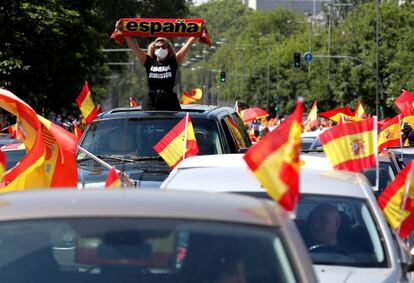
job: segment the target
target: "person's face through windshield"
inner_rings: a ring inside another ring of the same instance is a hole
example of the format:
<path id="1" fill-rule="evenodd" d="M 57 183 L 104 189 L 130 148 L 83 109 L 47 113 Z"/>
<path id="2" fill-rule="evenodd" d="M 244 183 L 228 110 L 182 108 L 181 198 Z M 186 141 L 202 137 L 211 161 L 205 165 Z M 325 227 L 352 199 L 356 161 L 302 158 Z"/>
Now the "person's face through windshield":
<path id="1" fill-rule="evenodd" d="M 337 245 L 337 233 L 340 226 L 341 220 L 340 215 L 338 211 L 334 206 L 327 204 L 319 205 L 310 213 L 308 221 L 310 235 L 315 244 L 322 245 Z"/>

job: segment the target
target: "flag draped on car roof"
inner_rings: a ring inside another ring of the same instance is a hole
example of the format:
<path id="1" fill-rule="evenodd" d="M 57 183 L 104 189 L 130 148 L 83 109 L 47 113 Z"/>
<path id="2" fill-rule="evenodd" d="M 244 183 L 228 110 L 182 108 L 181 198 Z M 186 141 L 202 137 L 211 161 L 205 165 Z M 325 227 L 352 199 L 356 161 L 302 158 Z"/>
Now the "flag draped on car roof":
<path id="1" fill-rule="evenodd" d="M 38 188 L 61 187 L 73 187 L 77 185 L 77 171 L 75 155 L 77 141 L 75 136 L 59 126 L 40 116 L 27 104 L 9 91 L 0 89 L 0 107 L 6 110 L 17 117 L 17 126 L 19 133 L 19 137 L 25 145 L 27 153 L 19 163 L 4 174 L 4 181 L 5 187 L 0 188 L 0 192 Z"/>
<path id="2" fill-rule="evenodd" d="M 387 188 L 382 193 L 378 199 L 378 203 L 383 212 L 384 215 L 391 228 L 398 231 L 401 238 L 406 238 L 410 232 L 414 230 L 414 188 L 412 182 L 414 161 L 412 159 L 408 164 L 396 177 L 393 182 L 389 184 Z"/>
<path id="3" fill-rule="evenodd" d="M 76 100 L 77 105 L 78 105 L 85 120 L 88 125 L 96 116 L 97 116 L 98 112 L 97 108 L 94 103 L 92 99 L 91 93 L 87 82 L 86 81 L 79 95 Z"/>
<path id="4" fill-rule="evenodd" d="M 197 154 L 199 150 L 194 131 L 192 123 L 188 113 L 183 119 L 182 119 L 156 144 L 153 148 L 166 162 L 172 169 L 181 161 L 185 158 L 192 156 Z"/>
<path id="5" fill-rule="evenodd" d="M 398 146 L 402 145 L 401 144 L 401 134 L 400 136 L 401 131 L 400 120 L 399 115 L 398 115 L 390 119 L 383 125 L 381 130 L 378 136 L 378 150 L 381 151 L 385 149 L 386 148 Z"/>
<path id="6" fill-rule="evenodd" d="M 243 157 L 245 161 L 256 177 L 266 190 L 270 196 L 287 210 L 293 210 L 297 201 L 299 192 L 299 173 L 300 161 L 299 157 L 301 144 L 301 128 L 303 108 L 301 100 L 299 101 L 293 113 L 286 119 L 274 130 L 263 136 L 261 140 L 250 148 Z"/>
<path id="7" fill-rule="evenodd" d="M 339 170 L 353 171 L 358 172 L 366 168 L 370 168 L 376 166 L 377 155 L 376 140 L 377 137 L 376 132 L 376 116 L 368 119 L 356 122 L 338 125 L 323 132 L 319 137 L 324 150 L 333 168 Z"/>

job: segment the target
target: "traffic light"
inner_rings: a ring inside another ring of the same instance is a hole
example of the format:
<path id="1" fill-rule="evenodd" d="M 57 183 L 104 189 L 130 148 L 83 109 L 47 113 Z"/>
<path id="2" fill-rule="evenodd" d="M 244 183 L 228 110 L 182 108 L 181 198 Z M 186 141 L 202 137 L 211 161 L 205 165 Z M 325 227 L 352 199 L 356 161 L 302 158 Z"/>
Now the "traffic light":
<path id="1" fill-rule="evenodd" d="M 221 71 L 220 76 L 220 80 L 221 82 L 225 82 L 226 78 L 226 74 L 225 71 Z"/>
<path id="2" fill-rule="evenodd" d="M 293 55 L 293 59 L 294 67 L 296 68 L 300 68 L 301 66 L 301 54 L 297 52 L 296 51 Z"/>

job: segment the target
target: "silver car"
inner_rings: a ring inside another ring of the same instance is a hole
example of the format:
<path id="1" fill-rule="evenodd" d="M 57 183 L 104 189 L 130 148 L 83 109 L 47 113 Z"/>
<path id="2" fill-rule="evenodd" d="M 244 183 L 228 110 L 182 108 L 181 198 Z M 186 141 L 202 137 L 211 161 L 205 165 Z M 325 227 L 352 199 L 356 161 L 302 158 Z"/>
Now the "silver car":
<path id="1" fill-rule="evenodd" d="M 295 221 L 303 237 L 320 281 L 328 282 L 407 282 L 411 276 L 405 270 L 412 267 L 407 260 L 399 254 L 398 243 L 394 241 L 390 230 L 377 204 L 371 188 L 366 179 L 362 174 L 306 168 L 301 168 L 300 177 L 300 200 L 294 214 Z M 225 156 L 192 157 L 185 160 L 175 168 L 160 187 L 165 190 L 191 190 L 217 192 L 231 192 L 252 195 L 258 197 L 267 198 L 267 193 L 247 167 L 241 155 Z"/>
<path id="2" fill-rule="evenodd" d="M 71 190 L 30 191 L 2 194 L 0 198 L 0 282 L 12 283 L 21 282 L 166 282 L 260 282 L 317 282 L 310 260 L 304 253 L 304 245 L 296 228 L 283 210 L 271 202 L 244 196 L 152 190 Z"/>

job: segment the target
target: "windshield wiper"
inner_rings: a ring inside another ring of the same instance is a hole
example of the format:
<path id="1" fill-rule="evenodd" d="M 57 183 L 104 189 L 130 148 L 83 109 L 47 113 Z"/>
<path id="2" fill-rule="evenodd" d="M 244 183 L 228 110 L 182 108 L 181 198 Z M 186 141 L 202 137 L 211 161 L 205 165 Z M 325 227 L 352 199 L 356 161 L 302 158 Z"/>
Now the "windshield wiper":
<path id="1" fill-rule="evenodd" d="M 100 155 L 96 155 L 99 159 L 106 160 L 111 160 L 127 162 L 133 162 L 136 160 L 132 159 L 125 158 L 118 156 L 114 156 Z M 94 159 L 90 157 L 86 157 L 82 159 L 78 159 L 75 161 L 79 162 L 82 162 L 88 160 L 92 160 Z"/>
<path id="2" fill-rule="evenodd" d="M 164 160 L 161 156 L 157 155 L 159 156 L 142 156 L 134 157 L 133 160 L 136 161 L 141 161 L 154 160 L 158 160 L 162 161 Z"/>

